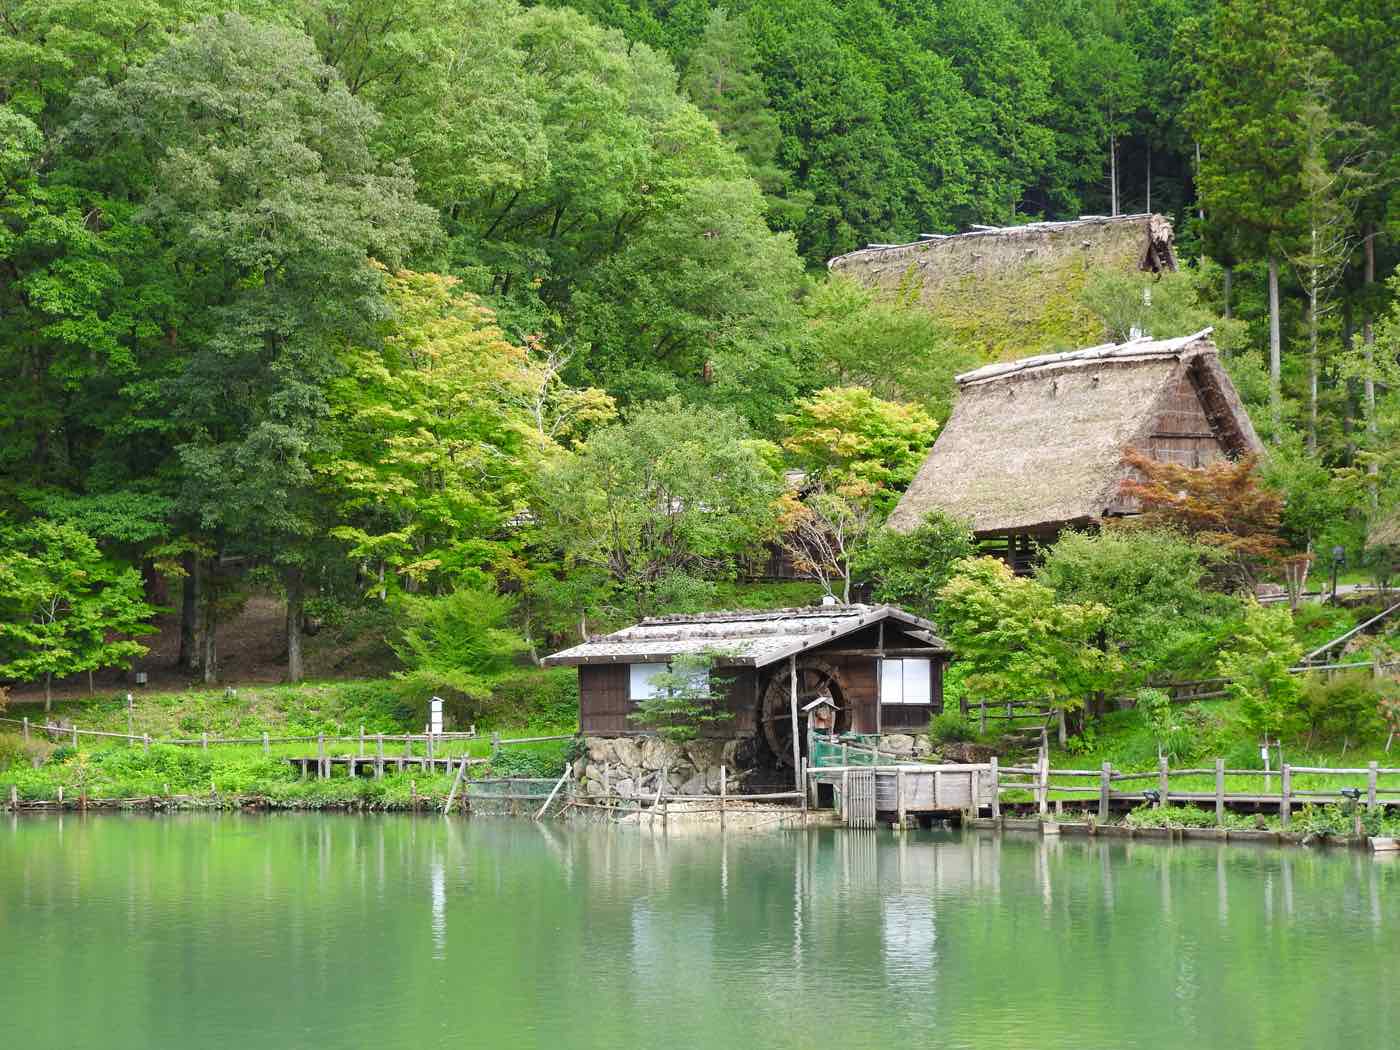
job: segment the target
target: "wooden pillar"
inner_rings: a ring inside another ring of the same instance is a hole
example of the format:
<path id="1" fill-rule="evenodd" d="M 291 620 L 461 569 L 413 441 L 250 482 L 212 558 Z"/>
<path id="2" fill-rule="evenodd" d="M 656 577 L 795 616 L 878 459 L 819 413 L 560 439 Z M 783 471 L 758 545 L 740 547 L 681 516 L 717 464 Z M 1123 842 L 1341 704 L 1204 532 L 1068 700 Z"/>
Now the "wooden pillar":
<path id="1" fill-rule="evenodd" d="M 1048 805 L 1048 748 L 1042 747 L 1040 752 L 1039 763 L 1038 788 L 1038 813 L 1043 816 L 1047 813 Z"/>
<path id="2" fill-rule="evenodd" d="M 1291 783 L 1291 766 L 1287 764 L 1281 764 L 1281 793 L 1279 807 L 1280 823 L 1283 828 L 1289 828 L 1291 821 L 1292 788 Z"/>
<path id="3" fill-rule="evenodd" d="M 807 767 L 807 758 L 800 759 L 799 790 L 801 795 L 800 804 L 802 811 L 805 813 L 808 808 Z"/>
<path id="4" fill-rule="evenodd" d="M 898 826 L 902 829 L 905 825 L 906 815 L 905 786 L 905 775 L 902 766 L 896 769 L 896 801 Z"/>
<path id="5" fill-rule="evenodd" d="M 798 706 L 797 667 L 796 654 L 789 656 L 790 688 L 790 707 L 792 750 L 792 759 L 797 790 L 801 790 L 800 743 L 798 721 Z"/>
<path id="6" fill-rule="evenodd" d="M 1378 769 L 1378 762 L 1372 761 L 1368 763 L 1367 784 L 1367 810 L 1373 812 L 1378 808 L 1377 791 Z"/>
<path id="7" fill-rule="evenodd" d="M 1103 762 L 1101 770 L 1099 808 L 1099 822 L 1107 822 L 1110 814 L 1110 800 L 1112 769 L 1111 763 Z"/>
<path id="8" fill-rule="evenodd" d="M 883 620 L 879 623 L 878 630 L 877 654 L 876 663 L 876 705 L 875 720 L 878 750 L 878 741 L 882 738 L 883 730 L 883 674 L 884 652 L 884 632 L 885 624 Z M 879 761 L 877 754 L 876 761 L 877 766 Z"/>
<path id="9" fill-rule="evenodd" d="M 359 727 L 359 755 L 363 757 L 365 754 L 366 743 L 365 734 L 365 728 L 362 723 Z"/>
<path id="10" fill-rule="evenodd" d="M 1216 758 L 1215 763 L 1215 814 L 1217 827 L 1223 827 L 1225 822 L 1225 763 L 1223 758 Z"/>
<path id="11" fill-rule="evenodd" d="M 319 779 L 327 779 L 329 775 L 329 770 L 326 761 L 325 740 L 324 733 L 319 733 L 317 739 L 317 774 Z"/>
<path id="12" fill-rule="evenodd" d="M 149 733 L 145 733 L 143 736 L 143 745 L 145 751 L 149 752 L 151 742 Z"/>
<path id="13" fill-rule="evenodd" d="M 1000 817 L 999 786 L 999 769 L 997 756 L 993 755 L 990 759 L 989 777 L 990 781 L 991 805 L 991 816 L 994 820 Z"/>
<path id="14" fill-rule="evenodd" d="M 1168 759 L 1164 756 L 1159 756 L 1158 784 L 1159 798 L 1156 808 L 1162 808 L 1167 805 L 1169 790 L 1169 772 Z"/>
<path id="15" fill-rule="evenodd" d="M 30 731 L 29 720 L 26 715 L 22 720 L 23 726 L 22 732 L 23 734 L 23 739 L 27 742 L 30 738 Z"/>

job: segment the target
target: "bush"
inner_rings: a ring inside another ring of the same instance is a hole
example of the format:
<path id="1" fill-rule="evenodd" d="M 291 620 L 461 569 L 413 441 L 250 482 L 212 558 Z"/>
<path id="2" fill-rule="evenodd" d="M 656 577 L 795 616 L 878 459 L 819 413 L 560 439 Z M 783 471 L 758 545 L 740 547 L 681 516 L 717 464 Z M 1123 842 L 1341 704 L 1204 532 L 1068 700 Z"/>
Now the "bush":
<path id="1" fill-rule="evenodd" d="M 1213 811 L 1186 806 L 1165 806 L 1160 809 L 1146 805 L 1135 808 L 1126 816 L 1125 823 L 1130 827 L 1164 827 L 1168 828 L 1209 827 L 1215 826 L 1215 817 Z"/>
<path id="2" fill-rule="evenodd" d="M 931 742 L 935 744 L 975 741 L 977 734 L 970 722 L 957 710 L 946 710 L 931 719 L 928 735 Z"/>
<path id="3" fill-rule="evenodd" d="M 515 745 L 497 749 L 492 756 L 491 767 L 492 775 L 502 777 L 549 778 L 553 779 L 561 776 L 565 767 L 569 741 L 552 741 L 529 745 Z"/>
<path id="4" fill-rule="evenodd" d="M 481 720 L 485 725 L 504 724 L 523 724 L 532 729 L 551 729 L 578 725 L 579 709 L 578 675 L 575 668 L 525 669 L 502 676 L 492 687 L 488 704 L 482 712 Z"/>
<path id="5" fill-rule="evenodd" d="M 14 735 L 0 735 L 0 772 L 11 768 L 26 765 L 28 760 L 21 737 Z"/>

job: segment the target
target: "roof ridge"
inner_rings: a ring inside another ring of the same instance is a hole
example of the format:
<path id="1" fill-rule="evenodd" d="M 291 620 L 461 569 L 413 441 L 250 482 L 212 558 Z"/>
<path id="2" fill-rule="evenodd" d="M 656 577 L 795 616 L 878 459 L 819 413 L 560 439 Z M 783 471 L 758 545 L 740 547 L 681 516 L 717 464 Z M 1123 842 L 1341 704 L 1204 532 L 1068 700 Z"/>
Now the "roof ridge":
<path id="1" fill-rule="evenodd" d="M 1188 335 L 1159 339 L 1145 335 L 1119 343 L 1106 343 L 1080 349 L 1049 354 L 1042 354 L 1007 362 L 992 363 L 955 376 L 956 385 L 961 386 L 993 380 L 1068 364 L 1178 356 L 1195 342 L 1211 337 L 1213 326 L 1208 327 Z M 1207 352 L 1216 352 L 1213 344 Z"/>

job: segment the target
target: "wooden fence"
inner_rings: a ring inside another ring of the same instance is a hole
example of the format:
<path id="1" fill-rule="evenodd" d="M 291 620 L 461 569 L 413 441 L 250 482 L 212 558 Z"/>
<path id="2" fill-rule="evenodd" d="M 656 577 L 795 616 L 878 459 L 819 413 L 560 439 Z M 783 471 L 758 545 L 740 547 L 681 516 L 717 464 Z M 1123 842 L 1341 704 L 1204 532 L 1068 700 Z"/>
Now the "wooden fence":
<path id="1" fill-rule="evenodd" d="M 1373 811 L 1385 806 L 1400 806 L 1400 787 L 1381 787 L 1380 776 L 1400 776 L 1400 768 L 1382 767 L 1374 761 L 1363 767 L 1318 767 L 1284 764 L 1277 770 L 1227 769 L 1222 758 L 1209 767 L 1171 769 L 1164 758 L 1155 771 L 1118 771 L 1108 762 L 1096 770 L 1050 769 L 1043 750 L 1033 766 L 1003 766 L 991 760 L 993 816 L 999 816 L 1004 794 L 1028 794 L 1041 815 L 1047 813 L 1053 794 L 1057 801 L 1097 802 L 1098 820 L 1107 820 L 1114 802 L 1150 803 L 1157 808 L 1176 802 L 1199 806 L 1213 803 L 1217 822 L 1222 824 L 1226 808 L 1276 808 L 1282 825 L 1288 827 L 1294 807 L 1305 804 L 1356 802 Z M 1358 778 L 1353 788 L 1308 789 L 1297 786 L 1295 777 Z M 1173 789 L 1171 781 L 1189 777 L 1213 777 L 1212 791 Z M 1227 780 L 1246 777 L 1265 780 L 1265 791 L 1228 791 Z M 1137 790 L 1120 790 L 1115 787 L 1131 782 L 1146 784 Z M 1090 780 L 1095 782 L 1081 786 L 1064 781 Z M 1280 786 L 1276 793 L 1268 789 L 1275 778 Z M 1342 792 L 1355 791 L 1355 797 Z"/>

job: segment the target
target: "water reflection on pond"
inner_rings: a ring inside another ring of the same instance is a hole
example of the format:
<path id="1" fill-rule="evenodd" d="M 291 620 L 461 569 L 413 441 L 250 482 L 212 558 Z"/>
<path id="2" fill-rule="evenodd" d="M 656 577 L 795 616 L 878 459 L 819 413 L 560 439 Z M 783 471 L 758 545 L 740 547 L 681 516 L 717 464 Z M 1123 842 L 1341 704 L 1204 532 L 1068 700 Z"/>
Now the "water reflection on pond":
<path id="1" fill-rule="evenodd" d="M 496 820 L 328 816 L 182 816 L 8 818 L 0 828 L 0 1005 L 14 1047 L 285 1047 L 290 1045 L 648 1047 L 867 1047 L 902 1039 L 940 1047 L 1378 1047 L 1392 1045 L 1400 1015 L 1392 987 L 1400 941 L 1400 866 L 1356 852 L 963 834 L 827 831 L 680 834 Z"/>

